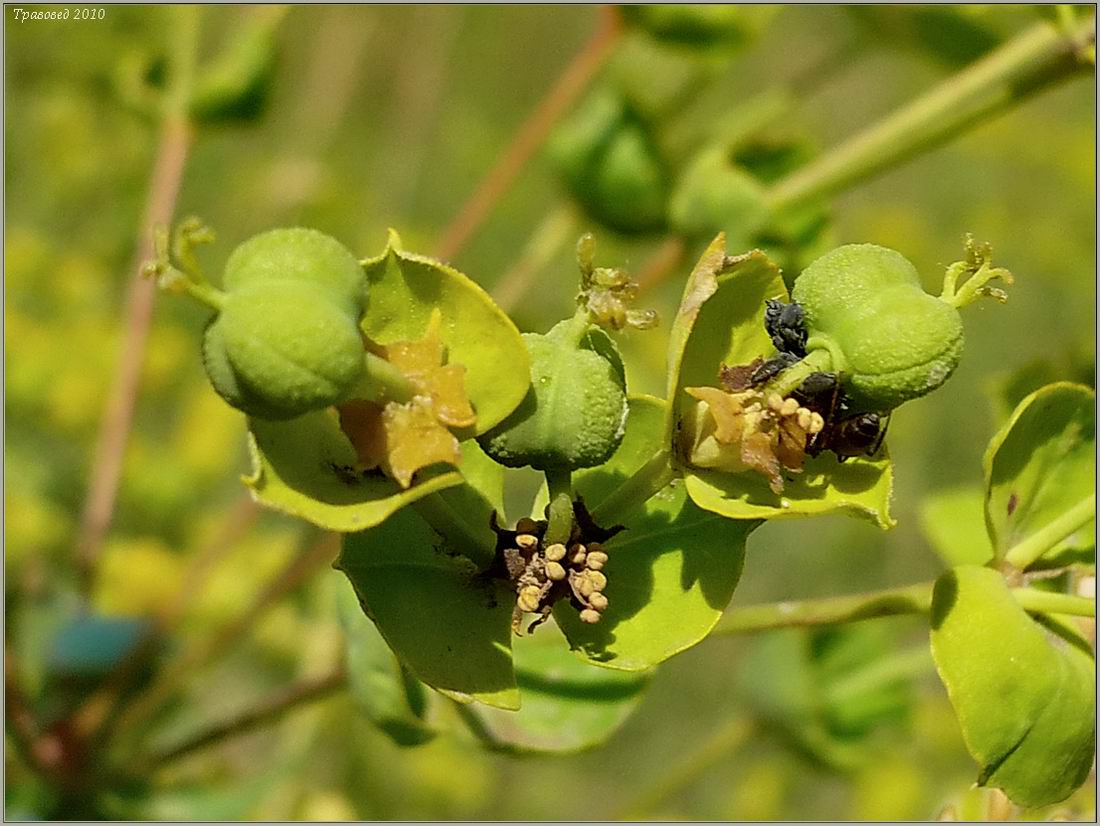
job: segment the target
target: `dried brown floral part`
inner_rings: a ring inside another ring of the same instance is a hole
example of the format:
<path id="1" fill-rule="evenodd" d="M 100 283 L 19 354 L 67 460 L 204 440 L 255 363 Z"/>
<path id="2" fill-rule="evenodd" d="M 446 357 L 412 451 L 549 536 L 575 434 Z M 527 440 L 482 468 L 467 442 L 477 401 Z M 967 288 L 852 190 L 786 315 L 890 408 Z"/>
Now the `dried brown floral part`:
<path id="1" fill-rule="evenodd" d="M 742 439 L 745 417 L 741 398 L 710 387 L 686 388 L 686 392 L 693 397 L 707 404 L 714 423 L 714 438 L 722 444 L 732 444 Z"/>
<path id="2" fill-rule="evenodd" d="M 763 358 L 758 357 L 746 365 L 731 365 L 721 364 L 719 380 L 725 390 L 732 393 L 746 390 L 750 388 L 750 378 L 753 374 L 763 363 Z"/>

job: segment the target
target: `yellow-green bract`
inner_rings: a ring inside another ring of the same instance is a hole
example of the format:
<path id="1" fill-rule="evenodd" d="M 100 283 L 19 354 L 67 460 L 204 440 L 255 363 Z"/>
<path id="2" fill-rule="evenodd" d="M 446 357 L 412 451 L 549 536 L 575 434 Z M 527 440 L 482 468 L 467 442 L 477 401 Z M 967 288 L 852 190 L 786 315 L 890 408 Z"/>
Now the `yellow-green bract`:
<path id="1" fill-rule="evenodd" d="M 214 388 L 229 404 L 255 417 L 271 420 L 289 419 L 343 400 L 363 376 L 363 346 L 358 327 L 365 300 L 367 277 L 353 255 L 335 240 L 313 229 L 275 229 L 252 238 L 237 247 L 227 263 L 224 279 L 227 295 L 218 317 L 207 327 L 203 347 L 204 364 Z"/>
<path id="2" fill-rule="evenodd" d="M 531 466 L 541 470 L 556 468 L 574 469 L 599 465 L 608 459 L 622 441 L 627 410 L 623 365 L 611 339 L 599 328 L 590 326 L 584 316 L 559 323 L 545 335 L 527 334 L 523 336 L 531 356 L 532 389 L 512 415 L 481 439 L 482 446 L 495 461 L 510 467 Z"/>
<path id="3" fill-rule="evenodd" d="M 915 267 L 897 251 L 870 244 L 842 245 L 816 260 L 797 279 L 791 297 L 804 308 L 809 337 L 807 351 L 826 349 L 831 355 L 833 368 L 841 374 L 846 390 L 857 406 L 883 412 L 938 388 L 949 377 L 958 364 L 963 348 L 963 327 L 957 308 L 923 290 Z"/>

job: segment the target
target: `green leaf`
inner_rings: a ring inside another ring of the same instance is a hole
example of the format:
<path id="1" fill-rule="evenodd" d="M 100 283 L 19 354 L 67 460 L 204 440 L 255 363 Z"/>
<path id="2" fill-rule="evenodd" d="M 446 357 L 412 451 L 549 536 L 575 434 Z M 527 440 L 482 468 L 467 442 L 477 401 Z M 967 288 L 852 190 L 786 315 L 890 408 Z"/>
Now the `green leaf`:
<path id="1" fill-rule="evenodd" d="M 648 683 L 648 675 L 627 673 L 590 666 L 572 654 L 556 634 L 546 628 L 530 636 L 516 639 L 513 644 L 517 682 L 523 703 L 518 711 L 512 712 L 485 707 L 471 708 L 466 716 L 468 724 L 475 734 L 493 749 L 510 752 L 574 752 L 598 746 L 609 738 L 635 710 Z"/>
<path id="2" fill-rule="evenodd" d="M 1081 502 L 1095 496 L 1095 391 L 1082 385 L 1060 382 L 1039 389 L 1022 400 L 1003 428 L 992 438 L 984 458 L 986 485 L 986 521 L 998 560 L 1010 549 L 1047 528 Z M 1094 565 L 1095 539 L 1095 520 L 1090 520 L 1044 553 L 1045 565 L 1076 561 Z"/>
<path id="3" fill-rule="evenodd" d="M 368 719 L 400 745 L 417 745 L 428 741 L 436 735 L 425 718 L 429 696 L 423 684 L 411 677 L 391 650 L 373 623 L 365 616 L 352 588 L 343 586 L 339 595 L 338 610 L 346 641 L 346 658 L 350 694 Z"/>
<path id="4" fill-rule="evenodd" d="M 275 30 L 282 14 L 274 14 L 237 28 L 226 48 L 211 65 L 200 72 L 190 104 L 191 115 L 197 122 L 214 123 L 252 120 L 261 115 L 269 98 L 276 66 Z"/>
<path id="5" fill-rule="evenodd" d="M 1095 730 L 1095 662 L 1081 639 L 1065 634 L 1050 635 L 1017 604 L 999 572 L 979 566 L 960 566 L 938 579 L 933 595 L 931 644 L 937 668 L 956 712 L 968 750 L 981 767 L 979 784 L 1000 787 L 1017 804 L 1032 808 L 1061 801 L 1083 782 L 1093 763 Z"/>
<path id="6" fill-rule="evenodd" d="M 337 566 L 348 576 L 366 610 L 389 645 L 413 675 L 430 686 L 462 702 L 476 701 L 503 708 L 518 709 L 519 699 L 511 658 L 511 617 L 514 595 L 506 585 L 481 578 L 471 562 L 449 554 L 438 535 L 414 512 L 402 510 L 372 530 L 347 535 Z"/>
<path id="7" fill-rule="evenodd" d="M 933 492 L 924 499 L 921 506 L 921 525 L 927 539 L 940 558 L 949 566 L 968 564 L 983 565 L 993 557 L 992 548 L 983 519 L 984 494 L 980 487 L 975 485 Z"/>
<path id="8" fill-rule="evenodd" d="M 743 562 L 745 539 L 758 523 L 726 521 L 700 510 L 687 499 L 681 482 L 675 481 L 626 520 L 626 529 L 604 544 L 610 560 L 605 565 L 609 606 L 597 625 L 581 623 L 574 608 L 561 602 L 553 614 L 572 646 L 593 662 L 613 668 L 631 671 L 645 670 L 701 641 L 717 623 L 736 586 Z M 651 397 L 632 398 L 623 442 L 605 466 L 576 473 L 573 486 L 591 510 L 661 450 L 666 403 Z"/>
<path id="9" fill-rule="evenodd" d="M 367 311 L 362 321 L 362 330 L 375 343 L 385 345 L 400 341 L 418 340 L 425 335 L 434 308 L 442 314 L 441 338 L 448 351 L 448 363 L 466 367 L 465 388 L 477 414 L 477 424 L 466 436 L 478 435 L 492 428 L 510 414 L 522 401 L 530 386 L 530 367 L 528 354 L 518 329 L 478 284 L 445 263 L 402 250 L 399 236 L 391 229 L 386 249 L 379 256 L 362 261 L 370 283 Z"/>
<path id="10" fill-rule="evenodd" d="M 737 690 L 754 712 L 793 739 L 799 746 L 826 763 L 837 768 L 851 768 L 874 756 L 869 747 L 872 735 L 883 727 L 900 725 L 908 719 L 912 703 L 912 679 L 917 673 L 932 666 L 927 650 L 898 650 L 898 633 L 884 624 L 865 623 L 834 628 L 814 629 L 785 629 L 767 633 L 753 641 L 738 672 Z"/>
<path id="11" fill-rule="evenodd" d="M 670 442 L 675 436 L 675 426 L 693 400 L 684 393 L 685 387 L 718 385 L 720 365 L 748 364 L 755 358 L 769 356 L 775 351 L 763 323 L 765 299 L 790 300 L 778 268 L 759 250 L 733 257 L 725 255 L 725 236 L 720 234 L 704 253 L 690 277 L 670 335 L 668 364 L 670 411 L 666 433 Z M 816 515 L 839 511 L 865 517 L 886 529 L 896 524 L 888 512 L 894 475 L 888 453 L 884 448 L 878 459 L 858 457 L 841 463 L 830 453 L 807 459 L 804 472 L 788 480 L 782 496 L 772 492 L 764 475 L 752 472 L 738 474 L 684 467 L 685 487 L 694 504 L 730 519 L 761 519 Z"/>
<path id="12" fill-rule="evenodd" d="M 267 506 L 307 520 L 325 529 L 345 532 L 361 530 L 377 525 L 401 508 L 430 493 L 463 484 L 463 476 L 452 469 L 421 472 L 418 480 L 407 490 L 379 474 L 357 474 L 353 470 L 358 460 L 356 452 L 340 428 L 336 417 L 330 410 L 320 410 L 291 420 L 278 422 L 249 418 L 253 474 L 243 480 L 258 501 Z"/>

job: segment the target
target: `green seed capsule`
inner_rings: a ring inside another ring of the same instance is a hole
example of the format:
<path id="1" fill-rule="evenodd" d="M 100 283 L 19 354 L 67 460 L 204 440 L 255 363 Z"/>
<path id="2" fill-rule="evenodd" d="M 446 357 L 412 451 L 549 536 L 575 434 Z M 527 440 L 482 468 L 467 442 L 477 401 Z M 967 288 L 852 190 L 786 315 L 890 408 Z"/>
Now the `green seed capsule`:
<path id="1" fill-rule="evenodd" d="M 804 308 L 808 334 L 807 351 L 826 349 L 832 354 L 833 367 L 843 375 L 846 390 L 856 404 L 866 409 L 888 410 L 937 388 L 949 377 L 958 364 L 963 348 L 963 329 L 960 314 L 954 306 L 923 291 L 916 268 L 898 252 L 870 244 L 842 246 L 816 260 L 798 277 L 791 297 Z"/>
<path id="2" fill-rule="evenodd" d="M 308 282 L 321 289 L 334 303 L 338 303 L 348 312 L 357 316 L 361 314 L 366 295 L 367 281 L 364 271 L 350 251 L 333 238 L 318 231 L 306 228 L 286 228 L 268 231 L 252 237 L 238 246 L 227 261 L 223 281 L 224 287 L 229 293 L 248 286 L 279 281 Z"/>
<path id="3" fill-rule="evenodd" d="M 479 439 L 480 444 L 495 461 L 509 467 L 531 466 L 540 470 L 555 468 L 577 469 L 601 464 L 609 458 L 622 440 L 627 410 L 623 365 L 612 341 L 603 331 L 575 318 L 558 324 L 546 335 L 524 334 L 531 357 L 532 387 L 524 401 L 508 419 Z"/>
<path id="4" fill-rule="evenodd" d="M 625 233 L 656 232 L 664 227 L 669 186 L 668 177 L 656 145 L 643 120 L 612 94 L 600 94 L 593 97 L 555 131 L 548 148 L 566 186 L 591 216 L 605 225 Z"/>
<path id="5" fill-rule="evenodd" d="M 207 329 L 204 344 L 204 362 L 213 387 L 234 407 L 259 418 L 275 420 L 291 418 L 339 402 L 356 385 L 363 372 L 363 348 L 356 317 L 332 302 L 318 285 L 285 281 L 249 285 L 230 292 L 219 316 Z"/>

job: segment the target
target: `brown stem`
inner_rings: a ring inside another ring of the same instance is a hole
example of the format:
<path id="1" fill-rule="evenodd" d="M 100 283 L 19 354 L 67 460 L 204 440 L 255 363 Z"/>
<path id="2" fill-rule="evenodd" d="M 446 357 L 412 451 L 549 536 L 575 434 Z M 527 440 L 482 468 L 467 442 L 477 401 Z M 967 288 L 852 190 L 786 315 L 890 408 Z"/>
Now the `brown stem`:
<path id="1" fill-rule="evenodd" d="M 17 751 L 32 770 L 47 778 L 55 778 L 60 764 L 60 751 L 50 738 L 43 737 L 29 701 L 24 692 L 18 674 L 17 662 L 6 638 L 4 648 L 4 677 L 5 715 L 7 730 Z"/>
<path id="2" fill-rule="evenodd" d="M 677 236 L 671 236 L 661 243 L 634 277 L 640 293 L 655 288 L 673 273 L 681 262 L 686 251 L 685 240 Z"/>
<path id="3" fill-rule="evenodd" d="M 245 612 L 223 627 L 211 637 L 199 641 L 175 658 L 146 691 L 121 713 L 115 724 L 115 732 L 120 733 L 145 721 L 181 688 L 200 666 L 217 659 L 225 653 L 247 633 L 257 620 L 286 595 L 292 592 L 324 566 L 331 563 L 338 552 L 339 534 L 325 533 L 293 558 L 289 564 L 268 583 Z"/>
<path id="4" fill-rule="evenodd" d="M 152 318 L 156 283 L 141 274 L 141 263 L 153 256 L 153 226 L 169 224 L 172 218 L 192 137 L 191 127 L 183 117 L 170 117 L 164 122 L 154 164 L 151 186 L 140 228 L 140 236 L 128 298 L 126 332 L 99 435 L 77 541 L 77 562 L 82 591 L 88 595 L 94 585 L 95 565 L 113 515 L 138 392 L 145 347 Z"/>
<path id="5" fill-rule="evenodd" d="M 485 176 L 451 223 L 444 231 L 436 251 L 438 258 L 450 260 L 461 250 L 487 217 L 496 204 L 510 188 L 520 171 L 543 143 L 554 124 L 587 87 L 592 78 L 610 54 L 620 32 L 619 15 L 613 6 L 604 6 L 602 10 L 602 19 L 599 28 L 566 67 L 556 82 L 521 127 L 509 147 Z"/>
<path id="6" fill-rule="evenodd" d="M 270 722 L 277 720 L 290 711 L 325 697 L 345 686 L 347 681 L 346 671 L 342 665 L 326 675 L 291 685 L 276 692 L 263 700 L 254 707 L 197 733 L 179 743 L 152 756 L 150 762 L 156 767 L 181 758 L 235 736 L 244 734 Z"/>
<path id="7" fill-rule="evenodd" d="M 120 698 L 156 654 L 161 640 L 176 628 L 196 595 L 200 593 L 215 563 L 226 555 L 227 550 L 235 546 L 255 522 L 259 514 L 259 506 L 249 497 L 242 497 L 229 514 L 211 542 L 197 554 L 184 574 L 180 588 L 152 619 L 150 626 L 134 650 L 122 660 L 97 691 L 78 709 L 73 718 L 75 730 L 85 733 L 93 739 L 116 708 Z"/>

